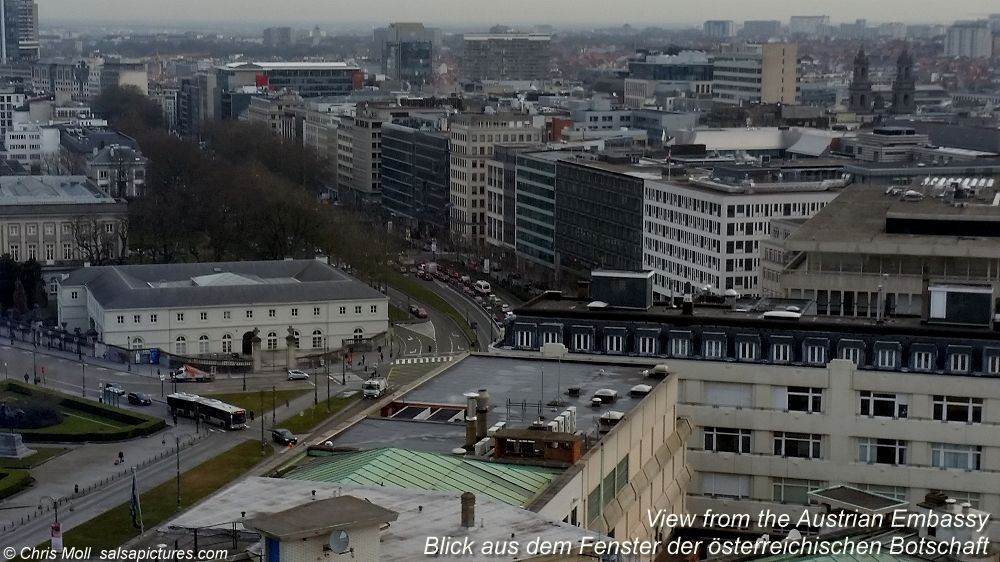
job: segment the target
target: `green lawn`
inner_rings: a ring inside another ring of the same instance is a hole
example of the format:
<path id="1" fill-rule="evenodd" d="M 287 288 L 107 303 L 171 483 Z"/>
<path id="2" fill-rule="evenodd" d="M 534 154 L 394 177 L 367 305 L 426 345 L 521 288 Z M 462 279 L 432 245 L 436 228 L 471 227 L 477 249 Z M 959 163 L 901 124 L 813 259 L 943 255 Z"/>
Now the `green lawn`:
<path id="1" fill-rule="evenodd" d="M 278 424 L 278 426 L 285 428 L 296 434 L 303 433 L 308 433 L 330 416 L 338 412 L 352 402 L 357 398 L 340 398 L 334 397 L 328 401 L 322 400 L 316 405 L 310 407 L 296 415 Z"/>
<path id="2" fill-rule="evenodd" d="M 32 479 L 29 473 L 25 470 L 17 470 L 5 469 L 0 472 L 0 499 L 8 497 L 22 490 L 30 485 Z"/>
<path id="3" fill-rule="evenodd" d="M 477 348 L 478 344 L 476 335 L 466 321 L 465 317 L 439 295 L 421 284 L 416 279 L 398 274 L 390 274 L 388 280 L 389 285 L 402 292 L 407 294 L 444 314 L 453 320 L 470 342 L 471 348 Z"/>
<path id="4" fill-rule="evenodd" d="M 22 459 L 0 459 L 0 468 L 11 469 L 27 469 L 36 467 L 53 458 L 69 450 L 68 448 L 56 447 L 39 447 L 29 446 L 37 452 L 29 456 Z"/>
<path id="5" fill-rule="evenodd" d="M 270 454 L 271 448 L 262 456 L 260 441 L 248 440 L 182 474 L 181 479 L 181 505 L 182 509 L 193 505 L 239 477 Z M 138 535 L 138 531 L 132 527 L 128 501 L 64 533 L 64 547 L 92 547 L 96 550 L 115 548 Z M 140 504 L 145 528 L 150 529 L 162 523 L 177 512 L 176 480 L 172 479 L 143 493 L 140 479 Z"/>
<path id="6" fill-rule="evenodd" d="M 43 428 L 18 430 L 20 433 L 27 434 L 42 432 L 47 433 L 78 434 L 85 433 L 97 433 L 116 432 L 127 428 L 131 425 L 71 408 L 61 407 L 60 411 L 65 415 L 63 421 L 59 424 Z"/>
<path id="7" fill-rule="evenodd" d="M 272 392 L 266 389 L 263 394 L 263 409 L 261 406 L 261 396 L 260 391 L 229 393 L 211 394 L 205 395 L 205 397 L 220 400 L 227 403 L 244 408 L 248 412 L 252 410 L 259 416 L 272 409 Z M 286 401 L 290 401 L 312 391 L 305 389 L 294 389 L 290 390 L 277 390 L 274 397 L 274 402 L 279 408 L 283 407 Z"/>
<path id="8" fill-rule="evenodd" d="M 389 320 L 392 322 L 405 322 L 411 320 L 409 313 L 399 308 L 394 305 L 390 304 L 389 307 Z"/>

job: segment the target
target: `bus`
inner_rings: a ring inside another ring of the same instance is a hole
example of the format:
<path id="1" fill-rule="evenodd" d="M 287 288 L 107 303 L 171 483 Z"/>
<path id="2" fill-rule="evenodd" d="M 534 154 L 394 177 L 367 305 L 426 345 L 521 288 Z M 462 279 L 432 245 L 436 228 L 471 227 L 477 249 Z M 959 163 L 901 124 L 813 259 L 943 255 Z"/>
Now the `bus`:
<path id="1" fill-rule="evenodd" d="M 200 420 L 205 423 L 214 424 L 224 429 L 231 430 L 246 428 L 246 411 L 242 408 L 214 399 L 207 398 L 192 394 L 180 392 L 167 395 L 167 402 L 172 414 Z"/>

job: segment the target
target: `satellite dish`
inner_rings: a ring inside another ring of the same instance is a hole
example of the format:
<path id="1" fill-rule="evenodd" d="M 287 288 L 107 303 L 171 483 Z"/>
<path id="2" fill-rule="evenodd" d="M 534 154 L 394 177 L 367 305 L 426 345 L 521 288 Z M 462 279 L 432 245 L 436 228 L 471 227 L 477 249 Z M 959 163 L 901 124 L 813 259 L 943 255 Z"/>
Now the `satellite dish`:
<path id="1" fill-rule="evenodd" d="M 329 547 L 331 551 L 337 554 L 344 554 L 350 550 L 349 541 L 349 536 L 347 532 L 343 530 L 334 530 L 329 537 Z"/>

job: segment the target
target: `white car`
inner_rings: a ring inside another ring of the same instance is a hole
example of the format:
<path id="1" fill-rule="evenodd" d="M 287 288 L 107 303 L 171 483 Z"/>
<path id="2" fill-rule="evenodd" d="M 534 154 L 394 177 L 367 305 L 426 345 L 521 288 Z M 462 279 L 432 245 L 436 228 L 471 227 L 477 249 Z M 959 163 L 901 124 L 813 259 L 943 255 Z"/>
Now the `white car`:
<path id="1" fill-rule="evenodd" d="M 298 380 L 309 380 L 310 376 L 306 373 L 300 370 L 291 369 L 287 371 L 287 380 L 291 381 Z"/>
<path id="2" fill-rule="evenodd" d="M 125 394 L 125 390 L 120 383 L 112 382 L 107 382 L 109 383 L 104 383 L 103 387 L 104 391 L 109 393 L 114 394 L 121 396 Z"/>

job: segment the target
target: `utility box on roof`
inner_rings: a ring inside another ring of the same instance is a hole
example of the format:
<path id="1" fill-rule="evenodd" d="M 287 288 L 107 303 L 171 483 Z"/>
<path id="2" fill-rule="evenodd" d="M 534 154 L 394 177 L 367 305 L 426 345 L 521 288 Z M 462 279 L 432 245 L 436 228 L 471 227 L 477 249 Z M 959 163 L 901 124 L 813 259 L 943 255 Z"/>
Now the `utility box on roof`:
<path id="1" fill-rule="evenodd" d="M 653 271 L 630 271 L 596 270 L 591 273 L 590 298 L 594 307 L 645 309 L 651 308 L 653 303 Z"/>

